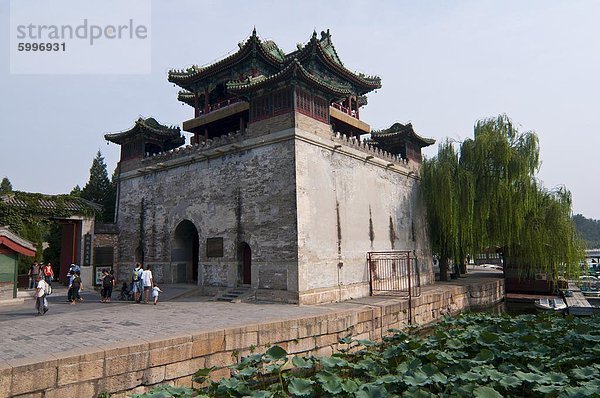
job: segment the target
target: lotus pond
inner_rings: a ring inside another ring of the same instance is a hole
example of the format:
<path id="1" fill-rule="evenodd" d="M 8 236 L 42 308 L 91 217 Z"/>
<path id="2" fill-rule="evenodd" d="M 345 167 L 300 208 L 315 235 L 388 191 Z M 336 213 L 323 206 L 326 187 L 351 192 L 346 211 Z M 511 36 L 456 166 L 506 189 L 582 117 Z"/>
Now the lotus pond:
<path id="1" fill-rule="evenodd" d="M 415 331 L 396 331 L 379 343 L 363 340 L 341 339 L 343 351 L 331 357 L 291 357 L 280 346 L 272 346 L 263 354 L 252 354 L 231 368 L 232 378 L 208 382 L 211 369 L 200 369 L 193 377 L 201 388 L 159 387 L 148 393 L 133 396 L 137 398 L 176 397 L 355 397 L 359 398 L 380 397 L 600 397 L 600 317 L 579 318 L 551 314 L 510 316 L 503 314 L 469 313 L 454 317 L 448 317 L 438 324 L 430 335 L 422 337 Z"/>

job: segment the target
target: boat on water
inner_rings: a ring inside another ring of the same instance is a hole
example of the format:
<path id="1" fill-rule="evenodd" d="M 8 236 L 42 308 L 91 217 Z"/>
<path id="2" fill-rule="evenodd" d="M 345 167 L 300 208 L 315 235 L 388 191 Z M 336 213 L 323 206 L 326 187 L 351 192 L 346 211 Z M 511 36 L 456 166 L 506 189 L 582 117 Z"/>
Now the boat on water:
<path id="1" fill-rule="evenodd" d="M 535 300 L 534 304 L 537 309 L 547 311 L 561 311 L 566 310 L 567 306 L 564 300 L 560 298 L 541 298 Z"/>
<path id="2" fill-rule="evenodd" d="M 592 290 L 583 290 L 582 288 L 581 292 L 584 296 L 585 297 L 600 297 L 600 290 L 596 289 Z"/>

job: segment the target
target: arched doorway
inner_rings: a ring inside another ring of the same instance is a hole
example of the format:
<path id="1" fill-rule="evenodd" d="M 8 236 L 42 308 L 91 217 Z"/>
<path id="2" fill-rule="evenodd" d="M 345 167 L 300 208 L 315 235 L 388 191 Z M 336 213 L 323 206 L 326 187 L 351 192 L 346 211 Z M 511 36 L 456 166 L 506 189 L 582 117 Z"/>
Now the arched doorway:
<path id="1" fill-rule="evenodd" d="M 198 278 L 199 237 L 198 232 L 194 224 L 188 220 L 183 220 L 177 226 L 175 230 L 174 239 L 171 252 L 172 274 L 171 280 L 176 283 L 197 282 Z"/>
<path id="2" fill-rule="evenodd" d="M 246 242 L 242 242 L 240 246 L 240 273 L 242 284 L 247 285 L 251 285 L 251 264 L 252 260 L 251 255 L 251 248 Z"/>

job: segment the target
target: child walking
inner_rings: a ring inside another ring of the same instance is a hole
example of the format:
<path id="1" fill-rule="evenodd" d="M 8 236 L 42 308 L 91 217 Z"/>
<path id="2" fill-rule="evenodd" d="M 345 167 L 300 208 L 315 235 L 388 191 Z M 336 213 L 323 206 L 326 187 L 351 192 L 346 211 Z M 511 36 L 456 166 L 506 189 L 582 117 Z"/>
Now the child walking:
<path id="1" fill-rule="evenodd" d="M 152 297 L 154 301 L 154 305 L 156 305 L 158 300 L 159 294 L 159 292 L 163 292 L 162 291 L 156 284 L 152 289 Z"/>

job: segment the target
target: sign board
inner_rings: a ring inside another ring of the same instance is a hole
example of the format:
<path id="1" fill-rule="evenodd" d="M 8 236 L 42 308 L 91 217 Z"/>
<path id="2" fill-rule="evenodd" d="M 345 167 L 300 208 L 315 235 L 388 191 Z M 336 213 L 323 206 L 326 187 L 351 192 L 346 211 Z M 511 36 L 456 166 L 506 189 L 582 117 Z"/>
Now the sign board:
<path id="1" fill-rule="evenodd" d="M 92 239 L 92 237 L 89 233 L 84 235 L 84 244 L 83 265 L 85 266 L 90 266 L 91 264 Z"/>
<path id="2" fill-rule="evenodd" d="M 224 253 L 223 244 L 223 239 L 222 237 L 219 237 L 215 238 L 207 238 L 206 247 L 206 256 L 209 257 L 223 257 Z"/>

